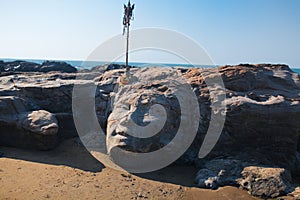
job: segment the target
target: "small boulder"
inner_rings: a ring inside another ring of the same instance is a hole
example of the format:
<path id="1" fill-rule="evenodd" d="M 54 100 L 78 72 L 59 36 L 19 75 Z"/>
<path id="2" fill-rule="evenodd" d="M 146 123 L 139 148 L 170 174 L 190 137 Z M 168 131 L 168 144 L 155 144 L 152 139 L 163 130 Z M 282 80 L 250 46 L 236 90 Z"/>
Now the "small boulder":
<path id="1" fill-rule="evenodd" d="M 36 106 L 29 102 L 21 98 L 9 96 L 0 97 L 0 145 L 7 146 L 26 148 L 45 150 L 51 149 L 55 147 L 57 143 L 58 139 L 58 123 L 56 117 L 52 114 L 44 110 L 38 110 Z"/>
<path id="2" fill-rule="evenodd" d="M 283 195 L 285 195 L 290 192 L 291 188 L 291 175 L 289 171 L 283 168 L 271 168 L 251 166 L 245 168 L 242 172 L 242 178 L 237 180 L 241 188 L 248 190 L 249 193 L 254 196 L 258 196 L 264 198 L 274 198 Z"/>
<path id="3" fill-rule="evenodd" d="M 216 189 L 220 186 L 230 185 L 235 186 L 237 185 L 236 179 L 240 178 L 240 174 L 243 168 L 247 163 L 238 160 L 230 159 L 215 159 L 205 163 L 204 168 L 200 169 L 197 174 L 195 179 L 195 183 L 196 183 L 198 187 L 203 188 Z"/>
<path id="4" fill-rule="evenodd" d="M 196 183 L 198 187 L 202 188 L 217 189 L 218 187 L 218 177 L 215 172 L 212 171 L 208 169 L 200 169 L 197 174 L 196 178 L 195 179 L 195 183 Z"/>
<path id="5" fill-rule="evenodd" d="M 58 126 L 57 121 L 54 115 L 44 110 L 36 110 L 38 111 L 33 111 L 27 114 L 20 115 L 22 116 L 20 119 L 21 124 L 20 125 L 25 129 L 34 133 L 36 133 L 40 135 L 54 135 L 56 134 L 58 130 Z"/>

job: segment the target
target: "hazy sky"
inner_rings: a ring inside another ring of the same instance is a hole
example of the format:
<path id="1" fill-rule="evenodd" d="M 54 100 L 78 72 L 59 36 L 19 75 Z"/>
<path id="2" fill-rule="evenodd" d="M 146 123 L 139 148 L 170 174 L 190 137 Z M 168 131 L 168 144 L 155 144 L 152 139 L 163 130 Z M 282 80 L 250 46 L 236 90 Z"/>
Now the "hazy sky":
<path id="1" fill-rule="evenodd" d="M 192 0 L 131 0 L 136 4 L 135 19 L 132 23 L 132 29 L 151 27 L 165 28 L 178 31 L 194 39 L 205 48 L 216 64 L 259 63 L 265 62 L 272 63 L 286 63 L 293 67 L 300 67 L 300 0 Z M 126 0 L 19 0 L 0 0 L 0 22 L 1 26 L 0 49 L 0 58 L 22 58 L 83 60 L 100 44 L 110 38 L 122 32 L 123 3 L 127 3 Z M 143 55 L 141 51 L 138 55 L 132 57 L 132 61 L 147 62 L 177 62 L 177 60 L 167 56 L 156 56 Z"/>

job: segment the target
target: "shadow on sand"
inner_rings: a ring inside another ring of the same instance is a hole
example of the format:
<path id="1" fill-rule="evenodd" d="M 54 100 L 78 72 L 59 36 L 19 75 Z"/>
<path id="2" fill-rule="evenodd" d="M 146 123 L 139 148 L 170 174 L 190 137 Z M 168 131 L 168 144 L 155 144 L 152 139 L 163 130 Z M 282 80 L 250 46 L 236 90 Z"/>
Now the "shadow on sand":
<path id="1" fill-rule="evenodd" d="M 105 166 L 97 160 L 82 146 L 77 142 L 77 138 L 73 138 L 62 142 L 58 147 L 52 150 L 48 151 L 42 151 L 22 149 L 7 147 L 0 147 L 0 152 L 2 152 L 2 157 L 15 159 L 19 159 L 27 161 L 47 164 L 54 165 L 62 165 L 80 169 L 85 171 L 96 172 L 100 172 Z"/>
<path id="2" fill-rule="evenodd" d="M 140 174 L 134 174 L 139 177 L 151 180 L 156 181 L 174 184 L 189 187 L 196 187 L 194 180 L 196 176 L 197 171 L 196 167 L 192 166 L 182 166 L 174 165 L 174 164 L 160 170 L 152 172 Z"/>
<path id="3" fill-rule="evenodd" d="M 0 147 L 0 157 L 15 159 L 18 159 L 26 161 L 55 165 L 69 166 L 70 167 L 80 169 L 84 171 L 95 172 L 100 172 L 106 167 L 96 159 L 78 142 L 78 138 L 73 138 L 62 142 L 58 147 L 52 150 L 48 151 L 44 151 L 30 150 L 7 147 Z M 174 184 L 190 187 L 195 187 L 194 179 L 197 172 L 196 168 L 192 166 L 181 166 L 171 165 L 158 171 L 140 174 L 133 174 L 139 177 L 155 181 Z"/>

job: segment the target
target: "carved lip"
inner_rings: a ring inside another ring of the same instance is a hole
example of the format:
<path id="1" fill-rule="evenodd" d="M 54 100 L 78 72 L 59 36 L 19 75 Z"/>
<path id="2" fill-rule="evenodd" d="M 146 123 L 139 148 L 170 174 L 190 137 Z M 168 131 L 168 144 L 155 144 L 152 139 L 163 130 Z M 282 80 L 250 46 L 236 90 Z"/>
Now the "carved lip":
<path id="1" fill-rule="evenodd" d="M 143 147 L 142 143 L 139 143 L 138 138 L 136 138 L 125 132 L 115 132 L 114 130 L 113 134 L 107 139 L 111 140 L 110 143 L 110 149 L 114 148 L 115 147 L 119 147 L 123 149 L 124 150 L 126 150 L 134 152 L 140 152 L 142 151 L 144 147 Z"/>

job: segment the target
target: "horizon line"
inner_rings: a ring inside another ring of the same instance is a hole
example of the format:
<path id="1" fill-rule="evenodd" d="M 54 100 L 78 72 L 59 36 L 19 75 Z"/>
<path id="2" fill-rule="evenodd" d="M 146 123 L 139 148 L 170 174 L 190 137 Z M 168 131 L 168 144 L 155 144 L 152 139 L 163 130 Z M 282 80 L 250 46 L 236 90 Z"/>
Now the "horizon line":
<path id="1" fill-rule="evenodd" d="M 65 61 L 74 62 L 101 62 L 106 64 L 111 63 L 125 63 L 125 61 L 119 61 L 113 62 L 107 61 L 93 60 L 85 61 L 87 60 L 73 59 L 54 58 L 46 58 L 48 59 L 42 58 L 30 58 L 26 57 L 18 58 L 2 58 L 1 56 L 0 60 L 4 61 L 6 60 L 13 61 L 17 61 L 24 60 L 24 61 L 28 60 L 51 61 L 60 61 L 67 62 Z M 217 64 L 213 65 L 201 64 L 181 63 L 165 62 L 154 62 L 136 61 L 130 61 L 129 64 L 132 63 L 147 64 L 151 64 L 155 65 L 156 64 L 160 64 L 165 65 L 163 64 L 176 65 L 193 65 L 220 66 L 232 65 L 232 66 L 236 65 L 245 64 L 254 64 L 252 65 L 259 64 L 283 64 L 288 66 L 292 69 L 300 69 L 300 67 L 291 67 L 291 65 L 284 63 L 279 63 L 265 62 L 257 63 L 241 62 L 237 64 Z"/>

